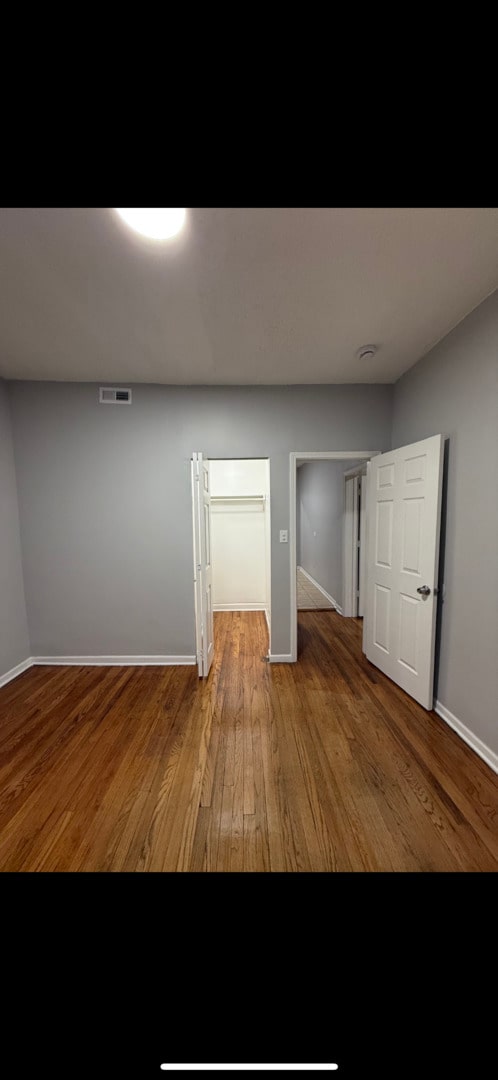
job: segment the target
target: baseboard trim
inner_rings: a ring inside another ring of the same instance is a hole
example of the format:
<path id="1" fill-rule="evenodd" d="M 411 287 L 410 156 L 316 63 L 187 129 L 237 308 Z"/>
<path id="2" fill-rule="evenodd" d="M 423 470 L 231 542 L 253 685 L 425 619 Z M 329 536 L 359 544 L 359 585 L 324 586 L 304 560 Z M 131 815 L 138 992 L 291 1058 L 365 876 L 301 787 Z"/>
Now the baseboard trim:
<path id="1" fill-rule="evenodd" d="M 271 617 L 267 608 L 265 610 L 265 614 L 268 630 L 271 635 Z"/>
<path id="2" fill-rule="evenodd" d="M 33 662 L 32 658 L 28 658 L 0 676 L 0 688 L 7 684 L 27 670 L 32 666 Z"/>
<path id="3" fill-rule="evenodd" d="M 225 605 L 221 604 L 213 604 L 213 611 L 215 612 L 219 611 L 223 612 L 238 611 L 264 611 L 265 609 L 264 604 L 258 603 L 240 603 L 238 604 Z"/>
<path id="4" fill-rule="evenodd" d="M 292 654 L 272 654 L 270 651 L 269 656 L 269 663 L 292 663 Z"/>
<path id="5" fill-rule="evenodd" d="M 493 751 L 477 736 L 469 729 L 439 701 L 435 699 L 434 706 L 434 710 L 470 747 L 473 750 L 486 762 L 495 773 L 498 773 L 498 754 Z"/>
<path id="6" fill-rule="evenodd" d="M 185 656 L 137 655 L 131 656 L 38 656 L 31 658 L 31 664 L 35 665 L 66 666 L 180 666 L 195 665 L 196 657 L 192 655 Z"/>
<path id="7" fill-rule="evenodd" d="M 297 569 L 302 571 L 302 572 L 321 593 L 334 607 L 338 612 L 340 614 L 342 614 L 342 607 L 338 603 L 302 566 L 298 566 Z"/>

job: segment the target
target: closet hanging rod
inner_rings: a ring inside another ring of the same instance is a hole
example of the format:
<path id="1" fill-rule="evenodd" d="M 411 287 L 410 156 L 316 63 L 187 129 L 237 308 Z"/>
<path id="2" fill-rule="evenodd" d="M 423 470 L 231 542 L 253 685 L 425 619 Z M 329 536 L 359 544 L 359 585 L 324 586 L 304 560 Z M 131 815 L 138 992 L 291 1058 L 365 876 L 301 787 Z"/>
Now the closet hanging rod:
<path id="1" fill-rule="evenodd" d="M 266 495 L 219 495 L 217 496 L 211 496 L 211 502 L 218 501 L 266 501 Z"/>

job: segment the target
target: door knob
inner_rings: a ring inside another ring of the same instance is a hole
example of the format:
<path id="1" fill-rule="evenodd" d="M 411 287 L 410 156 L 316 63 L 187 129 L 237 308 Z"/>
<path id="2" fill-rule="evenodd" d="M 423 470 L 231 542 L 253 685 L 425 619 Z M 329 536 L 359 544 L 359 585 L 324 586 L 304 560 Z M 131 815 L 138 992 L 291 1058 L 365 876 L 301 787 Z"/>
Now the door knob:
<path id="1" fill-rule="evenodd" d="M 431 588 L 426 585 L 423 586 L 419 587 L 418 587 L 416 591 L 420 594 L 424 596 L 429 596 L 431 592 Z"/>

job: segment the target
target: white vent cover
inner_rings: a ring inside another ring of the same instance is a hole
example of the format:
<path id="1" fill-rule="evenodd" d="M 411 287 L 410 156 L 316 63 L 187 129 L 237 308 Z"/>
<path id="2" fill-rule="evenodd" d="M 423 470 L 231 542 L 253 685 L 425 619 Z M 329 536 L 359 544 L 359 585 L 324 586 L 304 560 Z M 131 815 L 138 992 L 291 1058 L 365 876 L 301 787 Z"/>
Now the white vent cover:
<path id="1" fill-rule="evenodd" d="M 132 393 L 131 389 L 116 388 L 108 387 L 100 387 L 99 400 L 100 404 L 130 405 L 132 402 Z"/>

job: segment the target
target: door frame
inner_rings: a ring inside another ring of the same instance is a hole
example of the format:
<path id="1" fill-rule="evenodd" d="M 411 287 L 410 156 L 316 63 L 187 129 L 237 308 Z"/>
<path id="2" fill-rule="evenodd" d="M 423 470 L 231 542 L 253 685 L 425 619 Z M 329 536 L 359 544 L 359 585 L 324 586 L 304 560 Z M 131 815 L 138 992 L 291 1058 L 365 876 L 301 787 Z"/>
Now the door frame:
<path id="1" fill-rule="evenodd" d="M 344 617 L 356 617 L 358 609 L 359 578 L 358 571 L 358 531 L 359 521 L 358 498 L 358 475 L 344 476 L 342 536 L 342 556 L 343 578 L 342 613 Z"/>
<path id="2" fill-rule="evenodd" d="M 365 568 L 366 552 L 365 548 L 366 534 L 366 505 L 367 463 L 363 463 L 344 472 L 343 552 L 343 566 L 344 584 L 342 606 L 342 612 L 344 616 L 364 617 L 365 590 Z M 348 531 L 346 513 L 347 509 L 347 480 L 356 480 L 356 487 L 353 494 L 353 535 L 348 538 Z M 352 545 L 348 553 L 348 544 Z M 353 572 L 351 581 L 350 568 Z"/>
<path id="3" fill-rule="evenodd" d="M 292 451 L 289 456 L 290 462 L 290 499 L 289 532 L 290 592 L 290 662 L 297 662 L 297 585 L 296 581 L 297 569 L 297 543 L 296 530 L 297 524 L 296 489 L 297 461 L 336 460 L 340 461 L 355 460 L 368 460 L 382 452 L 381 450 L 345 451 L 312 451 L 304 452 Z"/>
<path id="4" fill-rule="evenodd" d="M 261 460 L 266 463 L 266 481 L 267 491 L 265 503 L 265 564 L 266 580 L 265 615 L 268 631 L 268 655 L 271 655 L 271 583 L 272 567 L 271 544 L 271 458 L 269 454 L 245 456 L 230 454 L 221 456 L 217 455 L 210 457 L 204 456 L 204 452 L 193 451 L 190 459 L 191 471 L 192 532 L 193 581 L 194 585 L 194 610 L 196 650 L 196 662 L 200 678 L 203 674 L 202 647 L 202 635 L 200 629 L 201 595 L 201 585 L 196 556 L 196 552 L 200 549 L 200 539 L 195 510 L 196 503 L 195 494 L 195 462 L 200 458 L 203 462 L 208 464 L 212 461 L 232 461 Z"/>
<path id="5" fill-rule="evenodd" d="M 194 597 L 196 648 L 196 658 L 199 677 L 207 678 L 214 658 L 214 626 L 213 622 L 211 576 L 212 569 L 211 542 L 211 509 L 209 463 L 204 457 L 203 452 L 192 452 L 191 465 L 192 493 Z M 206 527 L 206 508 L 207 510 L 207 530 Z M 209 593 L 209 602 L 205 602 Z"/>
<path id="6" fill-rule="evenodd" d="M 191 489 L 192 511 L 192 545 L 193 567 L 194 597 L 195 636 L 196 650 L 196 662 L 199 678 L 203 676 L 202 649 L 202 638 L 200 626 L 201 598 L 200 591 L 201 587 L 200 568 L 197 563 L 197 559 L 200 546 L 200 539 L 198 533 L 198 523 L 196 513 L 195 480 L 195 471 L 194 464 L 197 460 L 197 452 L 194 452 L 190 462 L 191 468 Z"/>

